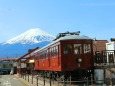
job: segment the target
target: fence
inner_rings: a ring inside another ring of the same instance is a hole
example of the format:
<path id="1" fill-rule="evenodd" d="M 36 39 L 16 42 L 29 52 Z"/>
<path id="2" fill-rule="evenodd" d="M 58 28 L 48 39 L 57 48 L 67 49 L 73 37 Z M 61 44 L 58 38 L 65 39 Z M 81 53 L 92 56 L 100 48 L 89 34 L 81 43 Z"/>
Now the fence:
<path id="1" fill-rule="evenodd" d="M 19 76 L 24 79 L 30 83 L 35 85 L 36 86 L 104 86 L 108 85 L 111 86 L 115 85 L 115 78 L 105 78 L 102 80 L 98 80 L 100 79 L 96 80 L 96 81 L 95 83 L 94 76 L 92 76 L 92 74 L 90 79 L 86 78 L 85 80 L 77 81 L 71 81 L 71 76 L 69 80 L 62 80 L 64 81 L 60 80 L 53 80 L 55 79 L 44 77 L 46 76 L 36 75 L 22 74 Z"/>
<path id="2" fill-rule="evenodd" d="M 95 52 L 95 57 L 94 61 L 96 64 L 109 65 L 115 65 L 115 50 L 104 50 L 106 51 L 98 52 L 99 51 Z"/>

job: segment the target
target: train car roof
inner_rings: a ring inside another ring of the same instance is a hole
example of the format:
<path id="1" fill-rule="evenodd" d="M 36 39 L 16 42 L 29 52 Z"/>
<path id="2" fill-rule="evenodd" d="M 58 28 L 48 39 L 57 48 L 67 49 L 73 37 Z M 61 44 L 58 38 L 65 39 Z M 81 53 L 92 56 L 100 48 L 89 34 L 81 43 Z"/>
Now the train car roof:
<path id="1" fill-rule="evenodd" d="M 60 41 L 71 40 L 92 40 L 90 37 L 86 36 L 73 35 L 66 35 L 68 36 L 61 37 L 58 39 L 49 44 L 50 45 Z"/>
<path id="2" fill-rule="evenodd" d="M 74 35 L 66 35 L 68 36 L 61 37 L 58 39 L 57 40 L 57 41 L 64 40 L 92 40 L 90 37 L 86 36 Z"/>
<path id="3" fill-rule="evenodd" d="M 71 40 L 94 40 L 87 36 L 74 35 L 65 35 L 67 36 L 60 37 L 60 38 L 53 41 L 49 44 L 40 49 L 36 50 L 35 52 L 36 52 L 45 48 L 49 47 L 51 45 L 56 43 L 60 41 Z"/>

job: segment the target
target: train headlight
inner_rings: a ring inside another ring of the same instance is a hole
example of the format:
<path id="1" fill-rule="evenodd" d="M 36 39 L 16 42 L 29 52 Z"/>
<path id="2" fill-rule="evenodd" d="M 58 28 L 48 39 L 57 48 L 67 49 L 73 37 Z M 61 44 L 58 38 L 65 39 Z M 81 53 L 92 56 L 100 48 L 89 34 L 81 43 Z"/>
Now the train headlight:
<path id="1" fill-rule="evenodd" d="M 82 58 L 78 58 L 77 61 L 79 63 L 83 62 L 82 61 Z"/>

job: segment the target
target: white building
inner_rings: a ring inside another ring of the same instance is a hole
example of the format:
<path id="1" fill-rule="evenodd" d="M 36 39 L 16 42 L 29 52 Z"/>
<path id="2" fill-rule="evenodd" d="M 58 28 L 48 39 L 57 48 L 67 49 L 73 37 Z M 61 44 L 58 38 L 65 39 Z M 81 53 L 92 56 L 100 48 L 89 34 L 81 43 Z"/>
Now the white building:
<path id="1" fill-rule="evenodd" d="M 106 43 L 106 50 L 115 50 L 115 42 L 108 42 L 110 43 Z"/>
<path id="2" fill-rule="evenodd" d="M 115 63 L 115 57 L 114 59 L 115 51 L 115 42 L 111 41 L 113 42 L 106 43 L 106 49 L 107 59 L 107 63 L 112 64 L 110 63 Z"/>

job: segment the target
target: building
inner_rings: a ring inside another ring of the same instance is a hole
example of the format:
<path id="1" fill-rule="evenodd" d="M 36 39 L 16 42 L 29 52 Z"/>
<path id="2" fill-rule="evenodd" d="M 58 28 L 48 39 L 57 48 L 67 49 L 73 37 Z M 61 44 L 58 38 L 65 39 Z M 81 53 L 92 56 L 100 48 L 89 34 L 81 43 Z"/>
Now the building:
<path id="1" fill-rule="evenodd" d="M 14 62 L 17 58 L 3 58 L 1 59 L 0 60 L 0 74 L 10 74 L 11 70 L 14 70 L 13 64 Z"/>
<path id="2" fill-rule="evenodd" d="M 111 38 L 111 42 L 107 43 L 106 42 L 106 47 L 107 59 L 107 63 L 115 63 L 114 57 L 115 53 L 115 38 Z"/>
<path id="3" fill-rule="evenodd" d="M 111 38 L 111 42 L 107 43 L 106 44 L 106 50 L 115 50 L 115 38 Z"/>
<path id="4" fill-rule="evenodd" d="M 106 43 L 106 50 L 115 50 L 115 42 L 108 42 L 110 43 Z"/>
<path id="5" fill-rule="evenodd" d="M 104 50 L 106 50 L 106 43 L 108 43 L 108 41 L 106 40 L 94 40 L 93 43 L 93 50 L 94 56 L 96 51 L 97 53 L 97 51 L 100 52 Z"/>
<path id="6" fill-rule="evenodd" d="M 28 51 L 28 53 L 27 53 L 21 57 L 17 59 L 15 63 L 17 64 L 17 72 L 18 74 L 22 74 L 26 73 L 31 74 L 31 73 L 34 68 L 34 60 L 35 56 L 34 55 L 34 51 L 38 50 L 40 48 L 38 47 L 34 49 Z"/>

